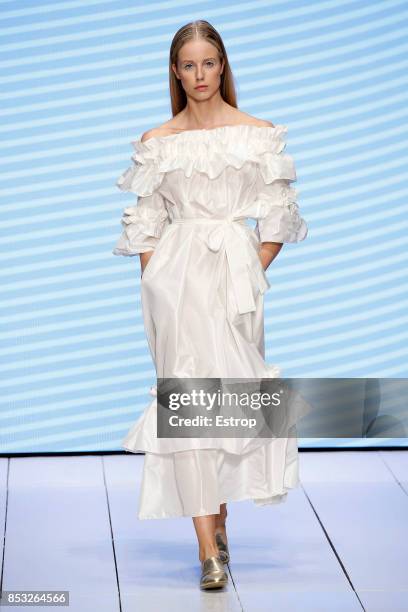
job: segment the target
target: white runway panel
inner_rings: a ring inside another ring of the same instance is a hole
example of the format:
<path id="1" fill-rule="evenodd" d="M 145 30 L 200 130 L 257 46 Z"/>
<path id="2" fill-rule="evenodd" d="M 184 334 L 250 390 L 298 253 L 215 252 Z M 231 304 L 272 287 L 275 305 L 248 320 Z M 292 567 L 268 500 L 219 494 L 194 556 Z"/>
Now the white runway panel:
<path id="1" fill-rule="evenodd" d="M 230 541 L 231 569 L 244 612 L 360 612 L 361 607 L 346 578 L 311 508 L 301 489 L 291 492 L 285 503 L 274 507 L 253 508 L 251 503 L 244 502 L 229 504 L 228 531 Z M 304 455 L 300 455 L 300 471 Z"/>
<path id="2" fill-rule="evenodd" d="M 6 511 L 7 481 L 7 474 L 8 458 L 0 458 L 0 577 L 2 570 L 3 555 L 3 551 L 5 528 Z"/>
<path id="3" fill-rule="evenodd" d="M 192 518 L 188 517 L 160 520 L 156 519 L 139 521 L 137 517 L 138 493 L 142 467 L 143 455 L 129 456 L 106 456 L 104 460 L 112 521 L 123 612 L 180 612 L 184 610 L 190 612 L 242 612 L 231 578 L 226 589 L 217 593 L 201 591 L 198 587 L 201 573 L 200 563 L 198 557 L 198 546 Z"/>
<path id="4" fill-rule="evenodd" d="M 407 569 L 408 547 L 408 494 L 401 488 L 392 472 L 385 464 L 383 459 L 399 468 L 406 464 L 407 453 L 403 451 L 404 458 L 393 458 L 394 451 L 379 453 L 375 451 L 365 452 L 348 452 L 305 453 L 302 457 L 302 475 L 303 485 L 365 609 L 369 612 L 406 612 L 408 608 L 408 574 Z"/>
<path id="5" fill-rule="evenodd" d="M 11 459 L 7 484 L 7 459 L 0 459 L 0 506 L 1 534 L 5 537 L 2 590 L 70 590 L 70 612 L 149 612 L 160 610 L 167 612 L 270 612 L 355 612 L 402 612 L 408 610 L 408 590 L 406 564 L 408 549 L 408 508 L 407 475 L 408 455 L 406 451 L 300 452 L 300 475 L 302 486 L 292 491 L 284 503 L 258 508 L 250 501 L 229 502 L 227 524 L 231 557 L 229 585 L 222 591 L 207 592 L 199 590 L 200 568 L 197 541 L 192 518 L 138 520 L 137 513 L 143 455 L 121 455 L 70 457 L 39 457 Z"/>
<path id="6" fill-rule="evenodd" d="M 398 483 L 408 495 L 408 452 L 403 450 L 399 451 L 379 451 L 379 455 Z"/>
<path id="7" fill-rule="evenodd" d="M 98 456 L 64 456 L 52 457 L 14 458 L 10 460 L 9 488 L 3 580 L 3 590 L 70 590 L 70 606 L 58 609 L 74 612 L 115 612 L 119 610 L 118 590 L 116 578 L 102 466 L 102 458 Z M 51 608 L 46 606 L 36 606 L 35 610 L 49 612 Z"/>

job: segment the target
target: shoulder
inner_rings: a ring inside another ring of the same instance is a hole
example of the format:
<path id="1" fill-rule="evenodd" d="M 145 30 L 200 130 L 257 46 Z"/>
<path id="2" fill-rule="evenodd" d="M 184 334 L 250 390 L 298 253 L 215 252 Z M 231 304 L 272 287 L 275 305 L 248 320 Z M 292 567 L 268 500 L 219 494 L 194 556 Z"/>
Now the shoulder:
<path id="1" fill-rule="evenodd" d="M 175 125 L 169 122 L 159 126 L 151 129 L 143 133 L 141 139 L 142 142 L 145 142 L 151 138 L 164 137 L 177 133 L 181 129 Z"/>
<path id="2" fill-rule="evenodd" d="M 254 117 L 251 115 L 247 115 L 246 114 L 248 123 L 249 123 L 258 127 L 275 127 L 272 121 L 268 121 L 267 119 L 258 119 L 258 117 Z"/>
<path id="3" fill-rule="evenodd" d="M 258 118 L 238 109 L 235 114 L 235 121 L 238 123 L 242 123 L 256 126 L 261 127 L 276 127 L 273 123 L 267 120 Z"/>
<path id="4" fill-rule="evenodd" d="M 149 130 L 148 130 L 142 134 L 141 139 L 142 142 L 145 142 L 150 139 L 153 138 L 164 136 L 165 136 L 167 131 L 160 127 L 155 127 Z"/>
<path id="5" fill-rule="evenodd" d="M 264 120 L 260 119 L 259 122 L 259 127 L 275 127 L 275 125 L 271 122 L 267 120 Z"/>

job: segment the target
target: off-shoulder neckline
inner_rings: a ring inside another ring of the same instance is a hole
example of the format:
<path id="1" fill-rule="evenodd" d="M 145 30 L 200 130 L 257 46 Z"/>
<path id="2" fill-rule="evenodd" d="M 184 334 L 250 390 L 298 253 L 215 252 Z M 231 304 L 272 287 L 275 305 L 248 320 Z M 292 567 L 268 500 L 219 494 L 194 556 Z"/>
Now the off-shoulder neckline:
<path id="1" fill-rule="evenodd" d="M 254 128 L 257 130 L 278 131 L 280 130 L 287 131 L 287 126 L 282 124 L 277 124 L 273 126 L 261 126 L 254 124 L 233 124 L 229 125 L 219 126 L 212 128 L 202 128 L 190 129 L 164 136 L 154 136 L 142 142 L 141 138 L 131 142 L 142 146 L 148 146 L 148 143 L 152 141 L 161 141 L 169 139 L 175 139 L 180 136 L 184 135 L 203 134 L 217 133 L 221 130 L 226 131 L 227 129 L 248 128 Z"/>

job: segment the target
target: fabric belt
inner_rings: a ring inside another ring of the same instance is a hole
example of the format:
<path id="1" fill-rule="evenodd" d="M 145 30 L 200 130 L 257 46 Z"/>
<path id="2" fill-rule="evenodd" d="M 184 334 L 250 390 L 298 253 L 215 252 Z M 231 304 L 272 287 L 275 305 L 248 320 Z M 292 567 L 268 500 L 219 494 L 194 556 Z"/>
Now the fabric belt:
<path id="1" fill-rule="evenodd" d="M 216 225 L 207 232 L 205 241 L 208 248 L 214 252 L 218 252 L 224 245 L 234 293 L 239 313 L 242 314 L 256 310 L 254 291 L 257 287 L 262 294 L 270 286 L 266 278 L 258 255 L 250 243 L 246 228 L 245 217 L 232 215 L 221 219 L 209 218 L 174 218 L 171 223 L 199 225 Z"/>

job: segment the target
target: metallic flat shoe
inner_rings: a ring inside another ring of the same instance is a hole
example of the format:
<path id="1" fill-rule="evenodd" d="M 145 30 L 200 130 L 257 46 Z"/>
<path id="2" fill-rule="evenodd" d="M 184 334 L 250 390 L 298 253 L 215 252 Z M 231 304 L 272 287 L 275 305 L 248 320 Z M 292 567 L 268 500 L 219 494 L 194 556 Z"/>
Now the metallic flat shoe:
<path id="1" fill-rule="evenodd" d="M 229 550 L 227 545 L 224 541 L 221 532 L 220 534 L 219 532 L 215 534 L 216 539 L 216 543 L 218 547 L 219 552 L 219 556 L 224 564 L 229 563 L 230 559 Z"/>
<path id="2" fill-rule="evenodd" d="M 212 556 L 202 561 L 202 572 L 200 582 L 200 588 L 205 589 L 217 588 L 225 586 L 228 582 L 228 575 L 224 570 L 222 560 L 217 556 Z"/>

